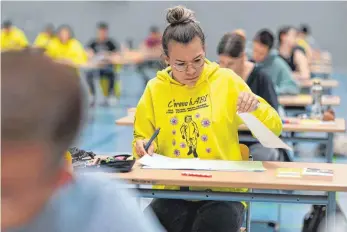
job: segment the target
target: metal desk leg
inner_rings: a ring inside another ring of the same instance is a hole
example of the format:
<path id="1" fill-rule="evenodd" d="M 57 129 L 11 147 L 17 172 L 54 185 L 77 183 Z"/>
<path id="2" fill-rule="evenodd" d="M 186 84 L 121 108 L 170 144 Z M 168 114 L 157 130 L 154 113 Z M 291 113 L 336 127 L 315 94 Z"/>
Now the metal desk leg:
<path id="1" fill-rule="evenodd" d="M 336 192 L 328 192 L 328 197 L 327 214 L 327 221 L 326 225 L 327 225 L 326 231 L 335 231 L 335 227 L 336 211 Z"/>
<path id="2" fill-rule="evenodd" d="M 328 141 L 326 147 L 326 155 L 327 163 L 332 163 L 333 159 L 333 133 L 328 133 Z"/>
<path id="3" fill-rule="evenodd" d="M 139 195 L 136 199 L 139 209 L 141 206 L 141 198 Z M 140 188 L 140 185 L 138 184 L 137 185 L 136 183 L 135 188 L 137 192 Z"/>

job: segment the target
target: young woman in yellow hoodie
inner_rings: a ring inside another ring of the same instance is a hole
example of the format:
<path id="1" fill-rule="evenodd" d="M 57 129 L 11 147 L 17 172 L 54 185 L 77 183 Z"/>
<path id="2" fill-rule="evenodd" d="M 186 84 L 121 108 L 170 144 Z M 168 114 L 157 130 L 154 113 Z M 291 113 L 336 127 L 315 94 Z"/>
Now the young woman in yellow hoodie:
<path id="1" fill-rule="evenodd" d="M 215 63 L 208 61 L 205 57 L 205 38 L 204 33 L 195 19 L 193 12 L 183 7 L 179 6 L 169 9 L 166 18 L 169 24 L 163 34 L 162 44 L 166 61 L 169 67 L 157 73 L 157 77 L 149 81 L 137 107 L 135 118 L 134 130 L 133 153 L 141 157 L 146 154 L 144 146 L 157 128 L 161 128 L 160 133 L 149 149 L 148 154 L 155 152 L 165 156 L 181 158 L 193 158 L 223 160 L 242 160 L 239 144 L 238 133 L 238 126 L 243 123 L 236 112 L 248 112 L 252 114 L 277 135 L 281 134 L 282 124 L 279 114 L 266 101 L 252 93 L 246 83 L 230 69 L 221 68 Z M 192 201 L 168 199 L 156 199 L 149 206 L 154 212 L 165 229 L 170 232 L 187 231 L 195 231 L 234 232 L 239 231 L 242 224 L 245 204 L 238 202 L 208 201 Z M 244 189 L 218 188 L 211 191 L 248 191 Z M 161 186 L 166 189 L 179 189 L 174 186 Z M 194 191 L 199 188 L 189 188 Z"/>
<path id="2" fill-rule="evenodd" d="M 24 32 L 20 29 L 12 25 L 12 21 L 7 20 L 2 24 L 1 35 L 0 51 L 13 50 L 19 50 L 25 48 L 29 46 L 29 43 Z"/>
<path id="3" fill-rule="evenodd" d="M 56 37 L 51 40 L 46 48 L 46 54 L 55 60 L 59 62 L 71 65 L 77 67 L 86 64 L 87 60 L 87 55 L 85 50 L 82 44 L 78 40 L 73 37 L 73 33 L 71 28 L 66 25 L 62 25 L 57 29 L 57 33 Z"/>
<path id="4" fill-rule="evenodd" d="M 54 26 L 51 24 L 47 24 L 44 30 L 45 31 L 40 32 L 37 36 L 33 44 L 34 47 L 45 49 L 47 48 L 51 40 L 55 38 Z"/>

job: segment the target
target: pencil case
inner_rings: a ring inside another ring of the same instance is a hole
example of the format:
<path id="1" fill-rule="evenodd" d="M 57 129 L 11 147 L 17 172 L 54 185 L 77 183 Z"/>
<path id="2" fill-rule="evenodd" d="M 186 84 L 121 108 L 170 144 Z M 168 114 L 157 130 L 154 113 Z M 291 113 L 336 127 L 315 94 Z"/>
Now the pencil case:
<path id="1" fill-rule="evenodd" d="M 85 171 L 110 172 L 117 173 L 122 172 L 122 173 L 131 171 L 132 168 L 135 163 L 136 159 L 130 154 L 117 154 L 119 155 L 112 156 L 108 156 L 101 158 L 103 159 L 98 158 L 93 160 L 88 160 L 81 164 L 74 166 L 75 169 L 82 169 Z"/>

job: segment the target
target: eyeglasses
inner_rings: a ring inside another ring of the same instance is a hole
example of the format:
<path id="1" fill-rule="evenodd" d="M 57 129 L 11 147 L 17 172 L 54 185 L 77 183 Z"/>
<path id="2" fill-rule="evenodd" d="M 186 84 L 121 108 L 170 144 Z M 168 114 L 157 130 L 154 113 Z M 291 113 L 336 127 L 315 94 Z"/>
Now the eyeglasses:
<path id="1" fill-rule="evenodd" d="M 173 66 L 177 71 L 182 72 L 187 71 L 189 64 L 191 64 L 194 69 L 197 69 L 203 66 L 205 62 L 205 61 L 204 57 L 201 57 L 196 59 L 192 62 L 182 63 L 177 64 L 173 64 Z"/>

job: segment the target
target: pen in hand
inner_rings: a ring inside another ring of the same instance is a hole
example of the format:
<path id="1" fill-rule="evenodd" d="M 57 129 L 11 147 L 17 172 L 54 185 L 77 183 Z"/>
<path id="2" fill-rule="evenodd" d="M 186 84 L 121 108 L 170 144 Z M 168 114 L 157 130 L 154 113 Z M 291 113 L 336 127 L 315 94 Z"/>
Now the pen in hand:
<path id="1" fill-rule="evenodd" d="M 147 154 L 148 152 L 148 150 L 152 143 L 156 138 L 158 135 L 160 131 L 160 128 L 156 129 L 158 130 L 155 130 L 154 134 L 152 135 L 150 139 L 144 147 L 145 150 Z"/>

